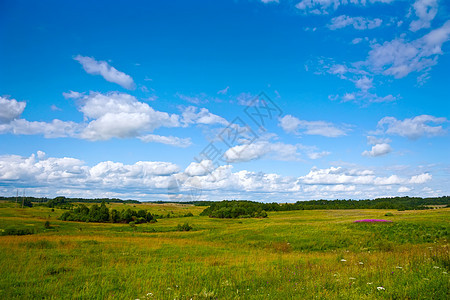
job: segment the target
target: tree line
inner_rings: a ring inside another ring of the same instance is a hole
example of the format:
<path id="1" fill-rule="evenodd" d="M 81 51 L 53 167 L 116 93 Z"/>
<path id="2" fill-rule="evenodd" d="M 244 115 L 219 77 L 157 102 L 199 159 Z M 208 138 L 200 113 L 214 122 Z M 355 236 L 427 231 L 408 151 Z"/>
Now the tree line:
<path id="1" fill-rule="evenodd" d="M 430 209 L 432 205 L 445 205 L 450 208 L 450 197 L 447 196 L 432 198 L 406 197 L 379 198 L 370 200 L 322 200 L 300 201 L 293 203 L 265 203 L 240 200 L 226 200 L 218 202 L 210 201 L 203 201 L 194 203 L 194 205 L 201 206 L 208 206 L 200 215 L 218 218 L 231 218 L 254 217 L 266 217 L 268 211 L 289 211 L 300 210 L 331 209 L 386 209 L 409 210 L 415 210 Z"/>
<path id="2" fill-rule="evenodd" d="M 145 210 L 134 210 L 130 208 L 121 210 L 112 209 L 110 210 L 103 201 L 100 206 L 97 204 L 92 205 L 90 208 L 83 204 L 79 204 L 74 208 L 67 211 L 62 214 L 59 219 L 65 221 L 99 222 L 126 223 L 134 222 L 135 224 L 151 222 L 156 222 L 155 216 Z"/>

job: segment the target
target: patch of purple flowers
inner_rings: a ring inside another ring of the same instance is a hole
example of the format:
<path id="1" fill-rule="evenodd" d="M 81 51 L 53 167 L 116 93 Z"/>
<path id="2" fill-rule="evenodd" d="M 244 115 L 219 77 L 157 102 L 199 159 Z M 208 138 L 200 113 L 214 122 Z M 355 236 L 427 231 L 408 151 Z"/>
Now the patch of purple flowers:
<path id="1" fill-rule="evenodd" d="M 358 220 L 354 221 L 354 223 L 365 222 L 370 222 L 368 223 L 375 222 L 393 222 L 389 220 L 379 219 L 364 219 L 362 220 Z"/>

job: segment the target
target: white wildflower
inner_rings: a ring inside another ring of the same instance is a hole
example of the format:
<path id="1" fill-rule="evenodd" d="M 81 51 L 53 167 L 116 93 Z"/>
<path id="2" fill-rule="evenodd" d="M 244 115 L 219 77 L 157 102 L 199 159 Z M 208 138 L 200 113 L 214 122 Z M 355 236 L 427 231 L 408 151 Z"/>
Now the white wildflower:
<path id="1" fill-rule="evenodd" d="M 367 285 L 372 285 L 374 283 L 372 282 L 368 282 Z"/>
<path id="2" fill-rule="evenodd" d="M 385 288 L 381 286 L 382 287 L 377 287 L 377 290 L 385 290 Z"/>
<path id="3" fill-rule="evenodd" d="M 346 262 L 346 260 L 345 259 L 341 259 L 341 262 Z"/>
<path id="4" fill-rule="evenodd" d="M 365 264 L 363 262 L 359 262 L 360 266 L 361 265 Z"/>

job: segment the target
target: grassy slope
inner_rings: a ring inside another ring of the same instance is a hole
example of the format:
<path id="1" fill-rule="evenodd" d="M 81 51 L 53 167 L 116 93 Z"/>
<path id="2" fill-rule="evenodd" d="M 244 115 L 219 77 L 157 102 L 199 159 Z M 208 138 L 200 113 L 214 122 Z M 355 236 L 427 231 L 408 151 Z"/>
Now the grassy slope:
<path id="1" fill-rule="evenodd" d="M 63 211 L 44 208 L 20 209 L 9 203 L 0 203 L 0 229 L 11 225 L 37 227 L 41 233 L 27 236 L 0 236 L 0 299 L 22 298 L 92 299 L 294 299 L 319 297 L 343 299 L 410 298 L 447 299 L 449 287 L 449 258 L 448 241 L 450 209 L 393 212 L 393 217 L 383 217 L 387 210 L 351 210 L 301 211 L 270 213 L 268 219 L 248 219 L 226 220 L 198 216 L 204 207 L 167 204 L 150 204 L 136 205 L 135 209 L 149 209 L 152 213 L 182 215 L 191 211 L 195 217 L 161 219 L 155 224 L 140 224 L 135 229 L 125 224 L 106 224 L 63 222 L 56 219 Z M 395 221 L 388 224 L 355 224 L 351 221 L 364 218 L 383 218 Z M 174 232 L 176 225 L 187 221 L 195 228 L 193 232 Z M 45 220 L 50 220 L 53 229 L 43 230 Z M 111 207 L 125 207 L 134 205 L 112 204 Z"/>

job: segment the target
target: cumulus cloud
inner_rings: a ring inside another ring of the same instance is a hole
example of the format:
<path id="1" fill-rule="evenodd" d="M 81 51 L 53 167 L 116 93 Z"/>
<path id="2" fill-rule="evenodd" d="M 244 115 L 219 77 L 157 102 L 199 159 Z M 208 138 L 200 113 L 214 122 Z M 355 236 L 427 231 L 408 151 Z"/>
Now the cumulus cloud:
<path id="1" fill-rule="evenodd" d="M 328 122 L 322 121 L 311 121 L 301 120 L 291 115 L 287 115 L 279 119 L 279 125 L 285 132 L 289 133 L 315 135 L 319 135 L 327 137 L 337 137 L 346 135 L 345 130 L 338 128 L 333 124 Z"/>
<path id="2" fill-rule="evenodd" d="M 331 30 L 335 30 L 343 28 L 349 26 L 353 26 L 354 29 L 360 30 L 373 29 L 382 25 L 382 20 L 378 18 L 372 19 L 370 19 L 362 17 L 351 17 L 346 15 L 342 15 L 337 17 L 332 18 L 331 22 L 328 26 Z"/>
<path id="3" fill-rule="evenodd" d="M 228 125 L 227 121 L 223 118 L 210 112 L 205 108 L 189 107 L 183 110 L 181 115 L 157 111 L 147 104 L 126 93 L 112 92 L 104 94 L 95 92 L 86 94 L 71 91 L 63 95 L 68 99 L 76 99 L 79 111 L 83 114 L 83 122 L 62 121 L 57 119 L 47 122 L 30 121 L 19 118 L 25 107 L 25 103 L 0 97 L 0 103 L 4 109 L 0 110 L 0 134 L 10 133 L 14 134 L 33 135 L 40 134 L 47 138 L 67 137 L 78 138 L 94 141 L 115 138 L 138 138 L 145 142 L 154 142 L 181 147 L 189 147 L 192 143 L 189 138 L 182 138 L 152 134 L 153 131 L 161 127 L 187 127 L 193 124 L 210 125 Z"/>
<path id="4" fill-rule="evenodd" d="M 363 156 L 367 156 L 374 157 L 381 156 L 390 153 L 392 150 L 389 144 L 392 140 L 385 138 L 379 138 L 372 136 L 368 136 L 367 139 L 368 139 L 368 143 L 369 145 L 373 145 L 370 151 L 367 150 L 362 153 Z"/>
<path id="5" fill-rule="evenodd" d="M 375 176 L 372 170 L 358 170 L 352 169 L 348 170 L 341 167 L 331 167 L 326 169 L 321 169 L 313 168 L 306 176 L 299 177 L 299 181 L 306 184 L 330 185 L 337 184 L 345 184 L 368 185 L 387 185 L 410 184 L 422 184 L 432 179 L 431 175 L 426 173 L 413 176 L 411 178 L 401 177 L 397 175 L 392 175 L 387 177 Z"/>
<path id="6" fill-rule="evenodd" d="M 385 143 L 381 143 L 383 144 L 377 144 L 373 146 L 372 147 L 370 151 L 367 150 L 362 153 L 363 156 L 367 156 L 374 157 L 381 156 L 390 153 L 392 150 L 389 144 Z"/>
<path id="7" fill-rule="evenodd" d="M 430 22 L 434 19 L 438 11 L 438 0 L 416 0 L 413 5 L 414 10 L 416 15 L 418 19 L 411 22 L 409 28 L 413 32 L 417 31 L 423 28 L 428 28 L 431 26 Z"/>
<path id="8" fill-rule="evenodd" d="M 20 117 L 26 106 L 26 102 L 20 102 L 14 99 L 10 99 L 3 97 L 0 96 L 0 124 L 4 123 L 8 123 Z"/>
<path id="9" fill-rule="evenodd" d="M 417 139 L 424 136 L 433 136 L 442 135 L 446 133 L 446 131 L 442 125 L 436 126 L 432 126 L 435 124 L 440 124 L 448 122 L 447 119 L 442 117 L 440 118 L 429 115 L 421 115 L 413 118 L 407 118 L 403 120 L 399 120 L 394 117 L 384 117 L 379 121 L 377 126 L 378 130 L 373 133 L 382 134 L 386 134 L 397 135 L 410 138 L 411 139 Z"/>
<path id="10" fill-rule="evenodd" d="M 101 75 L 105 80 L 118 84 L 123 87 L 127 89 L 135 89 L 135 84 L 132 77 L 118 70 L 111 66 L 105 61 L 98 61 L 94 58 L 85 56 L 78 55 L 73 59 L 80 63 L 85 71 L 89 74 L 97 75 Z"/>
<path id="11" fill-rule="evenodd" d="M 140 136 L 144 132 L 152 131 L 160 127 L 180 127 L 179 116 L 174 114 L 170 115 L 165 112 L 156 111 L 146 103 L 141 102 L 131 95 L 115 92 L 106 94 L 93 93 L 83 98 L 84 103 L 81 107 L 80 110 L 89 122 L 80 134 L 80 137 L 89 140 L 106 140 L 114 137 L 125 138 Z"/>
<path id="12" fill-rule="evenodd" d="M 242 198 L 264 201 L 273 201 L 274 197 L 283 197 L 283 201 L 296 201 L 304 199 L 364 197 L 369 198 L 384 196 L 394 196 L 396 191 L 393 187 L 398 186 L 411 189 L 415 186 L 429 182 L 432 178 L 431 174 L 421 173 L 407 178 L 393 174 L 386 176 L 377 176 L 374 171 L 365 169 L 348 169 L 340 167 L 332 167 L 325 169 L 312 168 L 308 174 L 299 177 L 285 176 L 274 173 L 253 172 L 247 170 L 233 171 L 233 166 L 227 165 L 216 167 L 211 161 L 193 162 L 184 170 L 180 170 L 179 166 L 170 162 L 150 161 L 139 161 L 133 164 L 124 164 L 119 162 L 105 161 L 89 166 L 79 159 L 67 157 L 49 157 L 41 151 L 28 157 L 14 155 L 0 155 L 0 186 L 13 187 L 4 191 L 14 193 L 14 188 L 25 186 L 30 190 L 44 196 L 55 195 L 98 197 L 110 196 L 115 197 L 143 199 L 143 200 L 154 199 L 166 200 L 169 193 L 174 193 L 173 184 L 177 184 L 176 193 L 191 193 L 193 182 L 195 187 L 203 190 L 202 199 L 217 200 Z"/>

